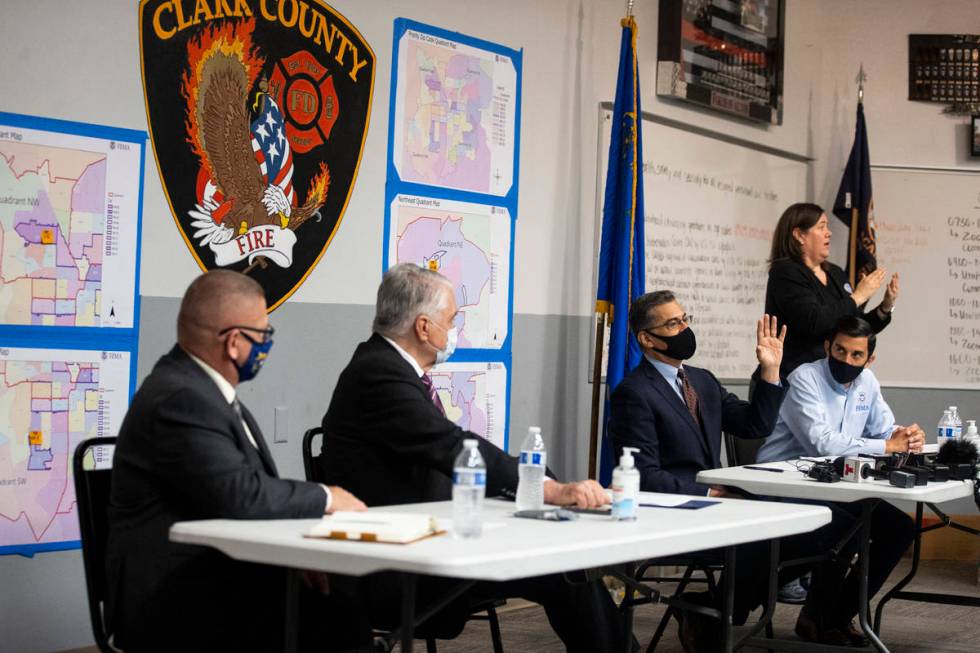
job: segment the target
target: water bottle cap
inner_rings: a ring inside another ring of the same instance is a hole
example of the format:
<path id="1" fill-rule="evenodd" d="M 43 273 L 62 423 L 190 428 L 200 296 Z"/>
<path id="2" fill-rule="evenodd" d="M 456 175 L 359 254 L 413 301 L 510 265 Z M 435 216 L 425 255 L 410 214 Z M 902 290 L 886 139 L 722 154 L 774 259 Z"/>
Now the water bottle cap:
<path id="1" fill-rule="evenodd" d="M 957 406 L 950 406 L 949 409 L 950 412 L 956 412 L 957 410 Z"/>
<path id="2" fill-rule="evenodd" d="M 531 433 L 535 433 L 540 434 L 541 432 L 541 428 L 536 426 L 530 426 L 528 430 L 529 434 Z"/>
<path id="3" fill-rule="evenodd" d="M 470 438 L 464 440 L 463 443 L 464 448 L 469 449 L 478 448 L 478 440 Z"/>

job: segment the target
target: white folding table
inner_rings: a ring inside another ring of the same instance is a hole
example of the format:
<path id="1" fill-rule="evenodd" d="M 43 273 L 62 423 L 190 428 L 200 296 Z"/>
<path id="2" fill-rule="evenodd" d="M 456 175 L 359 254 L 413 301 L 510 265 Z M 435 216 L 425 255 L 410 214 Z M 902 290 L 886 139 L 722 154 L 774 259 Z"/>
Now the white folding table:
<path id="1" fill-rule="evenodd" d="M 237 560 L 356 576 L 387 570 L 404 573 L 401 638 L 403 651 L 410 651 L 415 621 L 414 584 L 419 575 L 447 577 L 467 581 L 503 581 L 612 565 L 720 547 L 733 552 L 735 545 L 816 530 L 830 521 L 830 510 L 819 506 L 723 499 L 716 504 L 696 510 L 640 507 L 638 521 L 616 523 L 607 516 L 583 514 L 576 521 L 554 522 L 513 518 L 514 503 L 488 499 L 484 506 L 484 532 L 479 539 L 457 540 L 450 536 L 437 536 L 407 545 L 399 545 L 313 539 L 302 537 L 317 520 L 214 520 L 178 522 L 170 530 L 171 541 L 212 547 Z M 384 511 L 425 512 L 447 520 L 451 515 L 451 501 L 384 507 Z M 722 618 L 727 651 L 731 649 L 731 596 L 726 600 L 727 618 Z"/>
<path id="2" fill-rule="evenodd" d="M 870 624 L 868 610 L 868 566 L 871 514 L 878 501 L 891 499 L 917 502 L 917 531 L 921 528 L 922 506 L 973 496 L 973 485 L 971 481 L 953 480 L 939 483 L 933 482 L 911 488 L 892 487 L 886 480 L 869 480 L 859 483 L 846 482 L 824 483 L 806 477 L 797 467 L 809 464 L 805 461 L 785 461 L 703 471 L 698 474 L 697 482 L 701 484 L 731 486 L 759 496 L 838 502 L 861 502 L 862 509 L 859 532 L 859 620 L 862 629 L 876 650 L 887 653 L 887 649 L 877 634 L 884 604 L 894 593 L 887 594 L 879 605 L 874 629 Z M 798 642 L 785 646 L 771 640 L 758 640 L 753 643 L 772 649 L 777 648 L 791 650 L 818 649 Z M 914 564 L 918 561 L 919 537 L 922 533 L 917 533 Z M 899 584 L 898 591 L 908 583 L 915 571 L 914 567 L 912 573 Z M 774 607 L 774 597 L 770 595 L 770 602 L 767 611 Z M 764 471 L 750 467 L 762 467 L 781 471 Z"/>

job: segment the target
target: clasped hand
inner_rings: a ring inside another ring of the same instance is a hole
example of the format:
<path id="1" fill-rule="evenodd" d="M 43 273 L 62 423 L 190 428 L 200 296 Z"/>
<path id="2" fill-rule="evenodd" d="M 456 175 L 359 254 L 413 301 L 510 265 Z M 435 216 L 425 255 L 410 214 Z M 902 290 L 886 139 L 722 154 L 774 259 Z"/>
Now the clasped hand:
<path id="1" fill-rule="evenodd" d="M 925 435 L 922 429 L 916 423 L 909 426 L 897 426 L 888 440 L 886 440 L 886 453 L 904 452 L 921 453 L 925 443 Z"/>

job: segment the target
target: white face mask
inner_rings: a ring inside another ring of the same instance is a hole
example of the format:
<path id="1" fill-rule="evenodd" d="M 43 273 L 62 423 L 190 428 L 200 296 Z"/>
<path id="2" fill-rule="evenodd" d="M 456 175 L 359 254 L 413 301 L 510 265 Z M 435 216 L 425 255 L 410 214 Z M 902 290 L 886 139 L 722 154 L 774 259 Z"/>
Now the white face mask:
<path id="1" fill-rule="evenodd" d="M 447 331 L 447 342 L 445 348 L 437 351 L 436 358 L 436 366 L 445 362 L 452 356 L 456 348 L 458 337 L 458 331 L 455 326 Z"/>

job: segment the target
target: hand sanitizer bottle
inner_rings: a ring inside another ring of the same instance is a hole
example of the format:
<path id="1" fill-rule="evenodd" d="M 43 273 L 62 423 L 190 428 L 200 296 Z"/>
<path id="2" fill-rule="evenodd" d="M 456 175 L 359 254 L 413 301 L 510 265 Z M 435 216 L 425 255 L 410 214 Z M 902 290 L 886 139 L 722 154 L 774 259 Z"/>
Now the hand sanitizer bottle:
<path id="1" fill-rule="evenodd" d="M 636 519 L 640 486 L 640 472 L 635 468 L 633 455 L 638 449 L 630 447 L 624 447 L 620 460 L 620 465 L 613 471 L 612 486 L 613 495 L 611 515 L 614 520 L 627 521 Z"/>

